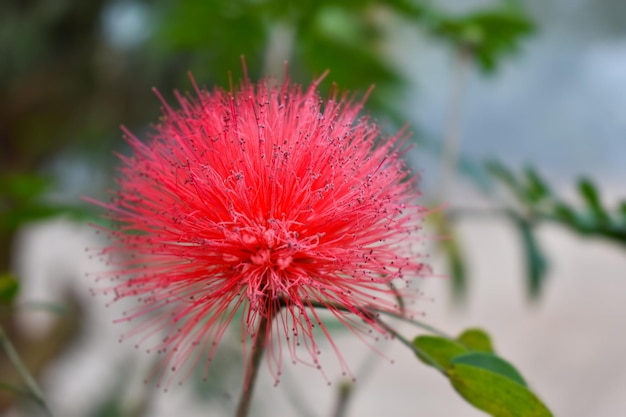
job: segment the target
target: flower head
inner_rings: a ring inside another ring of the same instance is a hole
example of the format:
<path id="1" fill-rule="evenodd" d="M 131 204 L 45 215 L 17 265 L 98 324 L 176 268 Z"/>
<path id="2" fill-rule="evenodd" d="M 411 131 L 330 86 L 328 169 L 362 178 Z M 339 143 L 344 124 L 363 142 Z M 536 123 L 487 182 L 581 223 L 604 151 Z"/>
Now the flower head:
<path id="1" fill-rule="evenodd" d="M 318 366 L 319 347 L 313 336 L 317 326 L 330 341 L 343 367 L 345 363 L 318 314 L 322 306 L 363 339 L 387 333 L 370 311 L 404 312 L 397 298 L 408 292 L 408 280 L 423 274 L 423 265 L 411 250 L 424 210 L 416 205 L 416 180 L 403 163 L 404 136 L 382 137 L 379 127 L 366 117 L 358 118 L 364 101 L 357 102 L 345 95 L 332 94 L 323 100 L 317 92 L 318 80 L 306 90 L 287 81 L 277 86 L 264 81 L 255 85 L 246 78 L 238 91 L 196 89 L 196 96 L 177 96 L 181 108 L 175 111 L 164 102 L 164 116 L 145 143 L 125 130 L 133 156 L 123 156 L 119 187 L 106 207 L 117 226 L 109 230 L 114 242 L 105 251 L 122 270 L 104 291 L 114 294 L 114 301 L 130 298 L 137 301 L 121 320 L 145 319 L 128 336 L 159 336 L 156 348 L 172 370 L 194 368 L 200 359 L 208 365 L 225 330 L 239 313 L 243 344 L 262 338 L 272 374 L 279 379 L 282 353 L 288 351 L 293 360 Z"/>

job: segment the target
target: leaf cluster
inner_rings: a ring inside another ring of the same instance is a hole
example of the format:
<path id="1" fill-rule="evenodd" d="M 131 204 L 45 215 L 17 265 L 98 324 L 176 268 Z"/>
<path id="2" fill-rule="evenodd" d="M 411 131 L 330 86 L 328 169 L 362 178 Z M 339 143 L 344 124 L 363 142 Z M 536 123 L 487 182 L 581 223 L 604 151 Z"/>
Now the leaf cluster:
<path id="1" fill-rule="evenodd" d="M 567 202 L 554 192 L 543 177 L 533 168 L 527 168 L 520 174 L 516 174 L 498 162 L 493 161 L 488 164 L 488 169 L 510 192 L 522 208 L 523 213 L 531 221 L 540 220 L 554 222 L 582 235 L 605 239 L 618 244 L 626 246 L 626 200 L 621 201 L 615 208 L 607 207 L 603 200 L 599 189 L 592 179 L 583 177 L 578 181 L 577 187 L 580 203 L 576 205 Z"/>
<path id="2" fill-rule="evenodd" d="M 418 358 L 424 363 L 437 369 L 446 377 L 457 392 L 470 404 L 494 417 L 549 417 L 553 414 L 532 391 L 518 370 L 510 363 L 496 354 L 489 336 L 482 329 L 467 329 L 454 339 L 424 335 L 416 337 L 413 342 Z"/>

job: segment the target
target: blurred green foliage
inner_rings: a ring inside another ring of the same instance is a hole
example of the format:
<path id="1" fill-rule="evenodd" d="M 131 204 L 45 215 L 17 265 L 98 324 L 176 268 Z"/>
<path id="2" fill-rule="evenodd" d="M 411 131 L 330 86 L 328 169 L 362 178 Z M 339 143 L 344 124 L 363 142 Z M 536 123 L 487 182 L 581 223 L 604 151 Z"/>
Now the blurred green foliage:
<path id="1" fill-rule="evenodd" d="M 0 304 L 8 304 L 12 302 L 18 294 L 19 290 L 19 281 L 11 274 L 6 273 L 4 274 L 0 274 Z"/>
<path id="2" fill-rule="evenodd" d="M 533 223 L 541 221 L 547 221 L 559 224 L 582 235 L 604 239 L 622 246 L 626 245 L 626 200 L 621 201 L 615 208 L 607 208 L 601 197 L 600 191 L 594 182 L 588 178 L 581 178 L 578 183 L 579 204 L 572 204 L 564 200 L 552 191 L 547 182 L 539 173 L 532 168 L 526 168 L 521 175 L 517 175 L 500 163 L 493 161 L 487 165 L 490 171 L 510 192 L 519 204 L 518 215 Z"/>
<path id="3" fill-rule="evenodd" d="M 626 200 L 620 202 L 612 208 L 606 206 L 595 183 L 590 178 L 581 178 L 577 183 L 579 203 L 568 202 L 554 192 L 546 180 L 533 167 L 527 167 L 518 174 L 497 161 L 492 160 L 485 163 L 485 169 L 476 171 L 468 170 L 464 172 L 497 204 L 494 209 L 474 210 L 454 207 L 448 214 L 447 220 L 452 224 L 460 219 L 476 217 L 501 217 L 509 220 L 519 235 L 526 270 L 527 292 L 531 299 L 539 299 L 549 271 L 549 261 L 536 235 L 537 228 L 544 223 L 557 224 L 583 236 L 606 240 L 620 246 L 626 245 Z M 462 247 L 453 231 L 453 225 L 440 223 L 436 228 L 442 236 L 449 237 L 439 245 L 449 261 L 455 295 L 462 297 L 467 286 L 467 262 L 463 256 Z M 499 185 L 504 187 L 508 194 L 503 196 Z M 491 176 L 490 180 L 485 178 L 484 172 Z M 512 201 L 505 197 L 513 197 Z"/>
<path id="4" fill-rule="evenodd" d="M 525 13 L 518 7 L 514 7 L 505 2 L 503 6 L 483 10 L 459 17 L 452 17 L 430 9 L 425 9 L 423 13 L 426 22 L 433 35 L 447 41 L 454 47 L 471 55 L 482 70 L 488 73 L 493 73 L 505 55 L 515 52 L 519 49 L 520 43 L 525 37 L 533 33 L 534 25 Z"/>

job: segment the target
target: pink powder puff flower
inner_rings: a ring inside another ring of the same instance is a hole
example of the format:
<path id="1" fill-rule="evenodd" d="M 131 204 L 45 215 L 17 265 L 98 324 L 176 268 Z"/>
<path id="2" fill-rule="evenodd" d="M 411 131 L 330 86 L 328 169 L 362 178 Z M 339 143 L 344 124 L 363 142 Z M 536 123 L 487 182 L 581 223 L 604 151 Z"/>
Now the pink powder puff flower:
<path id="1" fill-rule="evenodd" d="M 129 298 L 137 303 L 118 321 L 144 320 L 122 338 L 139 337 L 143 343 L 160 334 L 152 349 L 165 357 L 157 372 L 162 378 L 166 367 L 173 371 L 186 370 L 184 379 L 201 359 L 207 367 L 221 338 L 238 313 L 244 349 L 249 339 L 263 344 L 272 376 L 278 381 L 283 353 L 288 351 L 293 361 L 319 367 L 319 347 L 313 335 L 317 326 L 331 344 L 344 371 L 349 369 L 320 317 L 318 308 L 323 307 L 367 343 L 388 333 L 371 311 L 405 314 L 397 296 L 415 297 L 415 290 L 409 290 L 409 279 L 426 274 L 425 267 L 413 250 L 425 210 L 417 205 L 416 177 L 409 172 L 401 157 L 406 150 L 406 135 L 383 137 L 378 126 L 366 117 L 358 118 L 364 102 L 334 92 L 324 101 L 316 91 L 322 76 L 306 90 L 290 82 L 252 84 L 246 77 L 239 90 L 230 92 L 217 88 L 210 92 L 195 86 L 197 97 L 176 94 L 181 108 L 175 111 L 164 102 L 164 116 L 145 143 L 124 129 L 133 156 L 121 156 L 119 187 L 109 203 L 94 202 L 106 208 L 115 226 L 105 229 L 114 242 L 102 252 L 121 270 L 110 277 L 111 284 L 98 290 L 114 295 L 113 302 Z"/>

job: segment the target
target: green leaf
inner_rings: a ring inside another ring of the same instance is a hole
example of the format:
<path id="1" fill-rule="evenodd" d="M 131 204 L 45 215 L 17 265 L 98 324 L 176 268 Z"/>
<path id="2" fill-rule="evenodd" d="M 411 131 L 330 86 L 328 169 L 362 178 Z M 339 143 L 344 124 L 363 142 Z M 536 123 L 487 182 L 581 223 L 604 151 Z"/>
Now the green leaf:
<path id="1" fill-rule="evenodd" d="M 529 209 L 534 209 L 537 204 L 547 201 L 551 197 L 552 193 L 547 184 L 532 167 L 525 168 L 523 177 L 519 178 L 515 175 L 507 168 L 499 162 L 493 160 L 486 163 L 487 170 L 495 177 L 508 187 L 509 189 L 520 202 L 526 205 Z"/>
<path id="2" fill-rule="evenodd" d="M 527 388 L 508 377 L 484 367 L 459 362 L 452 365 L 448 372 L 448 376 L 453 386 L 469 403 L 495 417 L 549 417 L 553 415 L 536 395 Z"/>
<path id="3" fill-rule="evenodd" d="M 241 66 L 240 56 L 244 55 L 250 75 L 255 78 L 259 75 L 269 34 L 265 7 L 267 2 L 247 2 L 227 0 L 188 0 L 162 2 L 161 21 L 155 27 L 155 32 L 150 41 L 152 50 L 160 64 L 166 67 L 173 58 L 186 70 L 190 70 L 196 79 L 211 84 L 229 85 L 229 71 L 236 71 Z M 182 84 L 187 81 L 185 71 L 176 71 L 180 79 L 177 83 Z"/>
<path id="4" fill-rule="evenodd" d="M 19 292 L 19 282 L 12 274 L 8 273 L 0 274 L 0 304 L 7 304 L 13 301 Z"/>
<path id="5" fill-rule="evenodd" d="M 417 353 L 419 359 L 427 365 L 434 366 L 433 362 L 439 367 L 445 370 L 449 368 L 451 360 L 457 356 L 467 353 L 469 351 L 462 345 L 454 341 L 440 337 L 423 335 L 415 338 L 413 342 L 414 345 L 427 356 Z"/>
<path id="6" fill-rule="evenodd" d="M 472 405 L 496 417 L 548 417 L 553 415 L 532 391 L 527 388 L 525 380 L 513 365 L 492 353 L 493 349 L 490 337 L 482 329 L 467 329 L 458 337 L 458 342 L 443 337 L 429 336 L 418 336 L 413 342 L 419 359 L 443 372 L 449 379 L 454 388 Z"/>
<path id="7" fill-rule="evenodd" d="M 328 80 L 338 84 L 340 88 L 355 91 L 363 91 L 375 83 L 377 87 L 368 100 L 368 107 L 382 107 L 382 93 L 385 89 L 400 85 L 402 81 L 400 76 L 381 55 L 374 52 L 375 40 L 380 37 L 375 34 L 370 34 L 366 28 L 350 31 L 351 24 L 346 27 L 341 35 L 336 31 L 331 33 L 327 27 L 332 25 L 325 23 L 326 19 L 346 19 L 345 14 L 335 13 L 328 16 L 324 12 L 309 31 L 300 34 L 299 45 L 296 58 L 302 61 L 306 66 L 319 74 L 327 69 L 331 69 Z M 321 85 L 322 90 L 328 87 Z"/>
<path id="8" fill-rule="evenodd" d="M 423 2 L 417 2 L 409 0 L 387 0 L 383 3 L 387 6 L 391 8 L 397 13 L 409 19 L 413 19 L 418 21 L 426 19 L 429 17 L 429 13 L 431 13 L 431 9 Z"/>
<path id="9" fill-rule="evenodd" d="M 533 25 L 530 19 L 525 15 L 519 11 L 503 10 L 496 10 L 479 13 L 474 15 L 468 21 L 478 29 L 474 29 L 481 34 L 478 43 L 471 44 L 475 51 L 477 58 L 482 70 L 486 72 L 493 72 L 497 67 L 498 62 L 505 54 L 515 52 L 518 48 L 522 38 L 532 33 L 533 29 Z"/>
<path id="10" fill-rule="evenodd" d="M 425 21 L 435 35 L 449 42 L 458 48 L 470 51 L 482 70 L 486 72 L 493 72 L 503 55 L 516 51 L 522 39 L 533 32 L 534 26 L 529 17 L 518 8 L 508 7 L 497 7 L 492 9 L 480 11 L 459 17 L 444 16 L 440 13 L 428 13 L 429 20 Z"/>
<path id="11" fill-rule="evenodd" d="M 473 352 L 460 355 L 453 358 L 450 362 L 451 365 L 456 365 L 460 364 L 469 365 L 479 368 L 485 369 L 508 378 L 523 386 L 527 386 L 526 382 L 513 365 L 501 358 L 491 353 L 479 352 Z"/>
<path id="12" fill-rule="evenodd" d="M 477 352 L 494 353 L 493 345 L 489 336 L 486 332 L 481 329 L 475 328 L 466 330 L 456 339 L 469 350 Z"/>
<path id="13" fill-rule="evenodd" d="M 577 230 L 583 229 L 584 222 L 578 216 L 574 209 L 562 202 L 556 202 L 554 209 L 554 215 L 556 219 L 564 223 Z"/>
<path id="14" fill-rule="evenodd" d="M 539 296 L 546 278 L 548 269 L 548 262 L 541 249 L 532 229 L 530 222 L 520 217 L 516 217 L 515 221 L 521 236 L 525 259 L 526 266 L 527 284 L 528 293 L 532 299 Z"/>
<path id="15" fill-rule="evenodd" d="M 610 223 L 610 217 L 602 205 L 600 197 L 596 187 L 590 179 L 582 179 L 579 183 L 579 191 L 583 199 L 587 205 L 595 221 L 599 224 L 605 226 Z"/>
<path id="16" fill-rule="evenodd" d="M 541 178 L 535 170 L 529 167 L 525 168 L 525 175 L 527 184 L 526 191 L 526 197 L 529 202 L 535 204 L 539 203 L 547 199 L 551 194 L 551 192 L 545 181 Z"/>

